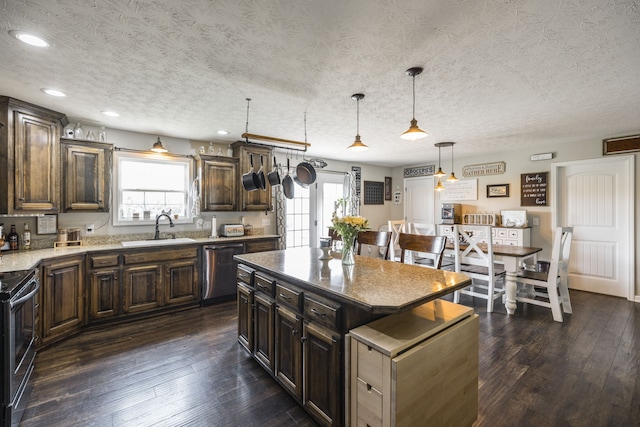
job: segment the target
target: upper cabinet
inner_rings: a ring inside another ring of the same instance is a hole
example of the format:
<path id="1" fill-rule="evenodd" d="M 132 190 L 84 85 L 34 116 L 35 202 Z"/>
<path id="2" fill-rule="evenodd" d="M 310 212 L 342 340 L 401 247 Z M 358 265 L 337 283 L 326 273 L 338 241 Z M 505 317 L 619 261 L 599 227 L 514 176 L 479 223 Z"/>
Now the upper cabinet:
<path id="1" fill-rule="evenodd" d="M 113 148 L 111 144 L 71 140 L 62 138 L 61 142 L 62 162 L 62 188 L 63 212 L 91 211 L 104 212 L 109 210 L 110 179 L 111 173 Z"/>
<path id="2" fill-rule="evenodd" d="M 272 148 L 250 144 L 243 141 L 237 141 L 232 144 L 234 156 L 239 159 L 239 172 L 237 180 L 238 184 L 238 192 L 239 210 L 244 211 L 263 211 L 272 210 L 272 199 L 271 186 L 268 181 L 267 174 L 271 171 Z M 257 173 L 262 165 L 267 189 L 263 190 L 246 191 L 241 183 L 243 175 L 249 172 L 252 168 L 251 163 L 251 159 L 253 159 L 253 171 Z"/>
<path id="3" fill-rule="evenodd" d="M 7 214 L 38 213 L 54 213 L 60 210 L 60 193 L 59 188 L 60 176 L 58 143 L 62 130 L 68 123 L 67 117 L 63 114 L 12 98 L 0 96 L 0 176 L 7 185 L 0 185 L 0 213 Z"/>
<path id="4" fill-rule="evenodd" d="M 237 201 L 237 191 L 239 185 L 238 164 L 238 159 L 231 157 L 201 155 L 198 161 L 198 171 L 201 182 L 202 210 L 207 212 L 214 211 L 234 211 L 238 210 Z"/>

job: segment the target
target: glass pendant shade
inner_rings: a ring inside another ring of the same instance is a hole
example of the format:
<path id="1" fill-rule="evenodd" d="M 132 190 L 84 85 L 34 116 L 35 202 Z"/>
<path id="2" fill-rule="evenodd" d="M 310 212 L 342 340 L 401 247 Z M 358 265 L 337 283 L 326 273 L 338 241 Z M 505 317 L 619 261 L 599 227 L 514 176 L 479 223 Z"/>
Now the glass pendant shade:
<path id="1" fill-rule="evenodd" d="M 357 130 L 355 140 L 347 149 L 350 151 L 356 152 L 365 151 L 369 149 L 369 147 L 361 141 L 359 133 L 359 104 L 360 100 L 364 98 L 365 94 L 357 93 L 359 94 L 354 94 L 350 97 L 357 102 Z"/>
<path id="2" fill-rule="evenodd" d="M 441 182 L 439 178 L 436 186 L 434 189 L 437 191 L 441 191 L 444 190 L 444 187 Z"/>
<path id="3" fill-rule="evenodd" d="M 449 177 L 448 179 L 447 177 L 447 181 L 452 182 L 456 181 L 459 179 L 455 176 L 454 172 L 452 172 Z"/>
<path id="4" fill-rule="evenodd" d="M 156 153 L 166 153 L 168 150 L 163 147 L 159 137 L 158 136 L 157 142 L 155 142 L 151 150 L 152 151 Z"/>

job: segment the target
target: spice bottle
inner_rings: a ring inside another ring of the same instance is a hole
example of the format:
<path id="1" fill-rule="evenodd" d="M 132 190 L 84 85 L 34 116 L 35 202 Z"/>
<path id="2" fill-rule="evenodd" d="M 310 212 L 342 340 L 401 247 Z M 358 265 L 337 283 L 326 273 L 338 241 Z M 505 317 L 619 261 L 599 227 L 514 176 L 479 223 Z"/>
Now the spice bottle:
<path id="1" fill-rule="evenodd" d="M 19 250 L 19 238 L 15 225 L 11 225 L 11 229 L 9 235 L 6 237 L 8 237 L 9 245 L 9 249 L 13 251 L 14 249 L 15 251 Z"/>
<path id="2" fill-rule="evenodd" d="M 22 235 L 22 249 L 27 250 L 31 249 L 31 235 L 30 231 L 28 227 L 28 223 L 24 223 L 24 227 Z"/>

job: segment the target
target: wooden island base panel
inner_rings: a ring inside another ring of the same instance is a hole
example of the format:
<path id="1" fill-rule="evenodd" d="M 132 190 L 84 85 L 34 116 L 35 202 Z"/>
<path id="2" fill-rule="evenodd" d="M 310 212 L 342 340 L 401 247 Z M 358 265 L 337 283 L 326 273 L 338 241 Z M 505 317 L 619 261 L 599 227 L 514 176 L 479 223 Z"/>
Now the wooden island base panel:
<path id="1" fill-rule="evenodd" d="M 339 259 L 319 261 L 320 249 L 302 248 L 234 256 L 238 263 L 238 341 L 267 372 L 322 426 L 359 426 L 472 425 L 478 414 L 478 319 L 473 309 L 437 299 L 469 284 L 470 280 L 463 274 L 357 256 L 355 266 L 344 267 Z"/>

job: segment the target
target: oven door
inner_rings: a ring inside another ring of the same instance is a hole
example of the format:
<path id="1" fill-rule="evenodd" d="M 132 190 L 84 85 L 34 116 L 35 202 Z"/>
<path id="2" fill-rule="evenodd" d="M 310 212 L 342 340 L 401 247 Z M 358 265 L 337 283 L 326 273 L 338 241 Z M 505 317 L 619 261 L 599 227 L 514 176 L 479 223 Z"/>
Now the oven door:
<path id="1" fill-rule="evenodd" d="M 14 297 L 5 302 L 4 313 L 4 364 L 3 369 L 6 380 L 4 384 L 5 408 L 5 417 L 6 425 L 17 425 L 26 406 L 30 390 L 29 383 L 29 378 L 33 370 L 35 355 L 35 313 L 36 295 L 40 286 L 37 273 L 30 277 L 26 283 Z"/>

